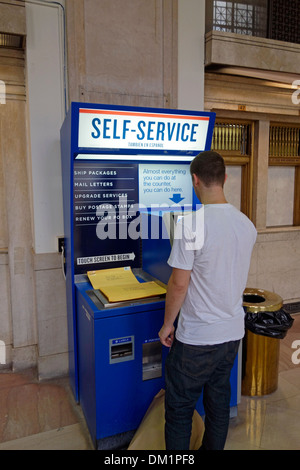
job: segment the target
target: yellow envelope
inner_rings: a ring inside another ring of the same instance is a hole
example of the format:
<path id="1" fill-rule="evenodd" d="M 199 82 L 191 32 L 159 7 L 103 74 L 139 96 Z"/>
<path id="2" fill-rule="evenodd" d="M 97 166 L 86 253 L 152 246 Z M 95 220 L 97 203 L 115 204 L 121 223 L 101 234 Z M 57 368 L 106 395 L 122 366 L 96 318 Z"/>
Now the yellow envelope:
<path id="1" fill-rule="evenodd" d="M 139 283 L 132 271 L 130 267 L 122 267 L 116 268 L 106 269 L 94 271 L 88 271 L 87 274 L 90 281 L 94 289 L 100 289 L 105 286 L 112 286 L 128 284 L 139 284 Z"/>
<path id="2" fill-rule="evenodd" d="M 166 293 L 166 289 L 157 284 L 156 282 L 152 281 L 140 283 L 132 272 L 130 267 L 123 268 L 117 268 L 94 271 L 89 271 L 87 274 L 94 289 L 99 290 L 105 295 L 110 302 L 117 302 L 145 298 L 162 295 Z"/>
<path id="3" fill-rule="evenodd" d="M 160 286 L 156 283 L 152 281 L 149 282 L 139 283 L 135 285 L 131 284 L 123 285 L 109 286 L 101 287 L 101 292 L 107 297 L 110 302 L 114 302 L 146 298 L 161 295 L 166 293 L 166 289 Z"/>

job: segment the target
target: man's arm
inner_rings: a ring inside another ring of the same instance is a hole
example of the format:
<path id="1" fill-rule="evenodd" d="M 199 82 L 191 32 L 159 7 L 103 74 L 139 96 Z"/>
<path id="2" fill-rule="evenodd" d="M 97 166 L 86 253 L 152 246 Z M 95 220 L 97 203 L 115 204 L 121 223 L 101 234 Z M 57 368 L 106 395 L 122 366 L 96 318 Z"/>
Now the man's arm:
<path id="1" fill-rule="evenodd" d="M 165 305 L 165 310 L 164 323 L 159 333 L 160 340 L 162 344 L 168 347 L 172 345 L 174 337 L 174 323 L 177 316 L 179 312 L 186 295 L 190 279 L 191 270 L 186 270 L 175 268 L 173 268 L 171 276 L 168 283 L 167 290 Z"/>

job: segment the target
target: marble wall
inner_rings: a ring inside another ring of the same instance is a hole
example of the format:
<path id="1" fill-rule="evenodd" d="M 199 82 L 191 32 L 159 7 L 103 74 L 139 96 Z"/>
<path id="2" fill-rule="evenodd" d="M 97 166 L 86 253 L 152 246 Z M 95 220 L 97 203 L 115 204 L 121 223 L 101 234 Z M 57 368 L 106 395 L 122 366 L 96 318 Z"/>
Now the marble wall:
<path id="1" fill-rule="evenodd" d="M 12 363 L 17 367 L 36 363 L 37 339 L 34 277 L 32 242 L 32 227 L 28 165 L 28 148 L 26 122 L 25 64 L 23 51 L 6 50 L 2 49 L 0 53 L 0 76 L 4 78 L 6 86 L 6 97 L 5 104 L 0 104 L 0 166 L 2 175 L 1 196 L 0 203 L 2 219 L 0 255 L 1 259 L 1 291 L 0 306 L 1 330 L 1 340 L 6 343 L 8 363 Z"/>

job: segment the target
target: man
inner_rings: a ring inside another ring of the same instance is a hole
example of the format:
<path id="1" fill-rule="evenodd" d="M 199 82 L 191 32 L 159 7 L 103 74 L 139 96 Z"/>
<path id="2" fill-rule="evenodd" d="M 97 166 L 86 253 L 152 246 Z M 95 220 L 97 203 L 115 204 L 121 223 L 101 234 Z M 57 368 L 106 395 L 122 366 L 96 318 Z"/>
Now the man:
<path id="1" fill-rule="evenodd" d="M 220 450 L 224 448 L 228 430 L 230 410 L 230 374 L 238 349 L 240 340 L 244 335 L 243 292 L 246 286 L 252 251 L 256 238 L 256 229 L 248 218 L 226 201 L 223 190 L 225 179 L 225 165 L 222 157 L 217 152 L 209 151 L 198 154 L 191 163 L 190 170 L 194 189 L 198 198 L 204 206 L 204 241 L 197 247 L 197 232 L 196 241 L 192 240 L 193 232 L 191 215 L 182 217 L 176 228 L 176 232 L 183 236 L 175 236 L 171 253 L 168 263 L 173 268 L 167 290 L 164 323 L 159 333 L 162 344 L 171 348 L 166 361 L 166 397 L 165 401 L 166 413 L 165 438 L 167 450 L 189 450 L 193 411 L 202 391 L 205 414 L 205 430 L 201 450 Z M 180 310 L 175 336 L 174 323 Z"/>

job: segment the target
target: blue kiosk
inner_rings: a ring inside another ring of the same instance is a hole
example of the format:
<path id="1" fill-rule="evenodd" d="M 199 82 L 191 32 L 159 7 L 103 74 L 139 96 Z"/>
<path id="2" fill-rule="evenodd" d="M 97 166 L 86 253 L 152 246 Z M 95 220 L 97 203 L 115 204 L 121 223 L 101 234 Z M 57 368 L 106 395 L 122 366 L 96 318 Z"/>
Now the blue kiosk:
<path id="1" fill-rule="evenodd" d="M 67 296 L 70 384 L 76 400 L 82 408 L 95 448 L 102 449 L 119 448 L 127 444 L 140 423 L 156 393 L 164 386 L 164 360 L 168 351 L 160 342 L 158 336 L 164 317 L 164 295 L 110 302 L 100 289 L 94 289 L 86 273 L 117 268 L 131 269 L 139 283 L 152 281 L 163 287 L 167 284 L 170 272 L 167 262 L 171 247 L 173 215 L 194 209 L 199 202 L 193 191 L 189 169 L 190 162 L 199 152 L 210 149 L 215 117 L 214 113 L 175 110 L 72 103 L 61 130 L 61 141 L 64 211 L 66 288 Z M 237 404 L 237 365 L 232 372 L 232 407 Z M 198 411 L 203 414 L 201 399 Z"/>

